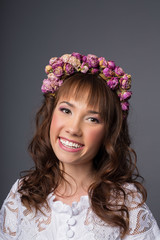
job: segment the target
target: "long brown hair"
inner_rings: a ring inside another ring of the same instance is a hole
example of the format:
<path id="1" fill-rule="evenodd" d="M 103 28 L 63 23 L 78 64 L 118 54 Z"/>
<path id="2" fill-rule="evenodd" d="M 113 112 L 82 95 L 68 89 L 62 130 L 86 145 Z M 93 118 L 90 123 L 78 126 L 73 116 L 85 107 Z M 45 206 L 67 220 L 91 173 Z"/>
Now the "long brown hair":
<path id="1" fill-rule="evenodd" d="M 33 207 L 37 210 L 41 209 L 42 204 L 47 206 L 47 197 L 49 193 L 56 190 L 62 178 L 64 179 L 63 174 L 59 167 L 59 161 L 55 155 L 51 146 L 49 133 L 52 116 L 55 107 L 58 101 L 61 96 L 73 97 L 76 99 L 83 98 L 83 93 L 88 92 L 88 104 L 92 106 L 98 105 L 102 119 L 104 120 L 105 126 L 105 138 L 103 143 L 93 161 L 93 166 L 97 173 L 95 181 L 89 188 L 88 193 L 91 203 L 92 210 L 104 221 L 114 226 L 120 226 L 123 237 L 126 234 L 129 228 L 129 211 L 125 203 L 126 193 L 123 186 L 127 183 L 133 183 L 136 187 L 138 192 L 142 193 L 142 204 L 146 199 L 146 192 L 142 184 L 138 181 L 139 175 L 136 165 L 136 155 L 134 151 L 130 146 L 131 143 L 128 131 L 127 117 L 124 118 L 117 94 L 109 88 L 103 79 L 97 75 L 78 73 L 75 74 L 67 78 L 56 93 L 55 97 L 50 94 L 44 94 L 44 101 L 36 116 L 36 131 L 34 136 L 29 145 L 28 149 L 35 163 L 35 168 L 26 172 L 25 177 L 22 178 L 22 183 L 19 189 L 22 203 L 28 208 Z"/>

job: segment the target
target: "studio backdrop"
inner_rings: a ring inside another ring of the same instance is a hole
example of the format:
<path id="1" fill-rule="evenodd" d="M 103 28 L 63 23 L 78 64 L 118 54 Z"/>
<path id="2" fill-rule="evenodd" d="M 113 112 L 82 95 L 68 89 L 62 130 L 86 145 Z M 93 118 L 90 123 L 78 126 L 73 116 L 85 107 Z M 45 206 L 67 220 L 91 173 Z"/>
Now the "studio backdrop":
<path id="1" fill-rule="evenodd" d="M 160 196 L 159 186 L 160 180 L 160 129 L 159 125 L 160 119 L 159 101 L 160 81 L 159 77 L 160 65 L 159 57 L 160 53 L 160 33 L 159 29 L 160 23 L 160 1 L 156 0 L 138 0 L 130 1 L 126 0 L 116 1 L 100 0 L 62 1 L 36 0 L 32 1 L 18 0 L 13 1 L 5 0 L 1 0 L 1 7 L 1 83 L 0 90 L 1 116 L 0 120 L 1 132 L 1 150 L 0 187 L 1 191 L 0 200 L 0 204 L 2 204 L 14 182 L 19 178 L 19 173 L 33 166 L 32 160 L 27 152 L 27 146 L 34 132 L 34 119 L 35 113 L 41 104 L 43 97 L 41 91 L 42 82 L 45 77 L 44 67 L 48 64 L 48 59 L 55 56 L 60 56 L 66 53 L 79 52 L 83 54 L 93 53 L 99 57 L 103 56 L 108 60 L 114 60 L 116 64 L 121 66 L 125 72 L 132 74 L 132 88 L 133 94 L 130 102 L 131 104 L 129 119 L 130 134 L 132 141 L 132 146 L 137 153 L 138 166 L 140 173 L 145 179 L 144 183 L 148 193 L 148 198 L 147 203 L 152 211 L 160 226 L 160 206 L 159 208 Z"/>

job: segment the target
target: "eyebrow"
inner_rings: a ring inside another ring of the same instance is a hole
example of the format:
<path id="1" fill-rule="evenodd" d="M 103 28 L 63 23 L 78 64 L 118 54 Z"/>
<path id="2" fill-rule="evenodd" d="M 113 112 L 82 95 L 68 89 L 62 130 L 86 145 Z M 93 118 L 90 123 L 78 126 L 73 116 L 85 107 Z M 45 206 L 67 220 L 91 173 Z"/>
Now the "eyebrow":
<path id="1" fill-rule="evenodd" d="M 66 101 L 62 101 L 61 103 L 60 101 L 60 104 L 64 103 L 70 106 L 71 107 L 75 108 L 76 107 L 72 104 Z M 91 110 L 90 110 L 88 111 L 87 112 L 87 113 L 96 114 L 101 114 L 99 112 Z"/>
<path id="2" fill-rule="evenodd" d="M 66 101 L 62 101 L 61 103 L 60 101 L 60 104 L 65 103 L 71 107 L 76 107 L 74 105 Z"/>

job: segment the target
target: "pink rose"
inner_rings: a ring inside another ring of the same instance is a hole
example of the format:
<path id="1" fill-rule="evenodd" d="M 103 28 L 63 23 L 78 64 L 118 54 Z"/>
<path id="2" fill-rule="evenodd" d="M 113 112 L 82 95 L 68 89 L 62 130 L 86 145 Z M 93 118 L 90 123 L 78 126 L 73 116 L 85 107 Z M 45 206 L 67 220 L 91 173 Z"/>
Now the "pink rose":
<path id="1" fill-rule="evenodd" d="M 43 93 L 52 92 L 53 92 L 53 88 L 52 83 L 49 79 L 44 79 L 43 82 L 41 89 Z"/>
<path id="2" fill-rule="evenodd" d="M 124 75 L 124 72 L 122 68 L 118 66 L 115 68 L 115 73 L 120 76 Z"/>
<path id="3" fill-rule="evenodd" d="M 73 51 L 72 56 L 74 56 L 81 61 L 82 57 L 82 55 L 78 53 L 74 52 Z"/>
<path id="4" fill-rule="evenodd" d="M 83 55 L 82 58 L 82 62 L 85 63 L 87 62 L 87 56 Z"/>
<path id="5" fill-rule="evenodd" d="M 70 63 L 77 71 L 81 65 L 81 64 L 80 60 L 75 57 L 76 56 L 71 56 L 68 61 L 68 63 Z"/>
<path id="6" fill-rule="evenodd" d="M 51 65 L 59 58 L 56 57 L 51 58 L 49 61 L 50 66 Z"/>
<path id="7" fill-rule="evenodd" d="M 89 66 L 89 68 L 94 68 L 98 67 L 99 63 L 98 58 L 97 56 L 92 54 L 88 54 L 87 57 L 87 62 Z"/>
<path id="8" fill-rule="evenodd" d="M 116 66 L 115 65 L 114 61 L 107 61 L 107 67 L 110 69 L 114 70 Z"/>
<path id="9" fill-rule="evenodd" d="M 63 74 L 63 70 L 61 66 L 56 67 L 53 71 L 54 75 L 58 77 L 62 76 Z"/>
<path id="10" fill-rule="evenodd" d="M 111 79 L 107 81 L 107 85 L 113 90 L 117 87 L 119 82 L 118 77 L 112 77 Z"/>
<path id="11" fill-rule="evenodd" d="M 123 101 L 129 99 L 131 97 L 132 93 L 131 91 L 127 91 L 123 90 L 123 91 L 118 93 L 119 98 L 120 96 L 120 101 Z"/>
<path id="12" fill-rule="evenodd" d="M 67 63 L 64 65 L 64 70 L 66 74 L 70 75 L 74 73 L 74 68 L 71 64 Z"/>
<path id="13" fill-rule="evenodd" d="M 83 73 L 86 73 L 89 69 L 88 64 L 86 63 L 82 63 L 81 68 L 81 70 L 79 70 Z"/>
<path id="14" fill-rule="evenodd" d="M 68 62 L 69 58 L 70 58 L 71 54 L 65 54 L 60 57 L 60 58 L 64 63 Z"/>
<path id="15" fill-rule="evenodd" d="M 121 107 L 123 111 L 128 111 L 129 109 L 129 103 L 127 102 L 121 102 Z"/>
<path id="16" fill-rule="evenodd" d="M 108 68 L 104 68 L 103 70 L 103 74 L 107 77 L 112 77 L 113 75 L 113 71 L 112 70 Z"/>
<path id="17" fill-rule="evenodd" d="M 62 60 L 61 59 L 57 59 L 52 65 L 53 70 L 54 69 L 60 66 L 61 67 L 63 67 L 64 64 Z"/>
<path id="18" fill-rule="evenodd" d="M 52 81 L 54 81 L 58 80 L 57 75 L 56 77 L 54 73 L 49 73 L 48 75 L 48 79 Z"/>

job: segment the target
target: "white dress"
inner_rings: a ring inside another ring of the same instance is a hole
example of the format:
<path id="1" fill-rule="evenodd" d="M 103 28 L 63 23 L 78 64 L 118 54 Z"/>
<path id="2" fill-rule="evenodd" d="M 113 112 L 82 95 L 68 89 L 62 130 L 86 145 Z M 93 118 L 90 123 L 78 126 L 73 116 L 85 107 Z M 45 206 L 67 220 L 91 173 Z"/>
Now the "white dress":
<path id="1" fill-rule="evenodd" d="M 88 196 L 82 196 L 79 202 L 73 202 L 72 207 L 59 201 L 54 201 L 55 197 L 53 193 L 48 195 L 48 203 L 51 209 L 47 211 L 43 209 L 46 215 L 45 216 L 40 212 L 35 216 L 35 211 L 28 211 L 22 204 L 20 200 L 20 195 L 17 191 L 19 181 L 18 179 L 11 189 L 11 190 L 3 204 L 0 214 L 0 240 L 9 240 L 13 239 L 24 240 L 92 240 L 121 240 L 119 227 L 112 227 L 98 218 L 91 210 Z M 146 204 L 140 207 L 138 205 L 140 198 L 137 194 L 134 198 L 128 197 L 128 203 L 130 219 L 130 227 L 128 235 L 123 240 L 160 240 L 160 231 L 155 220 Z M 134 191 L 135 189 L 134 184 L 128 184 L 127 189 Z"/>

